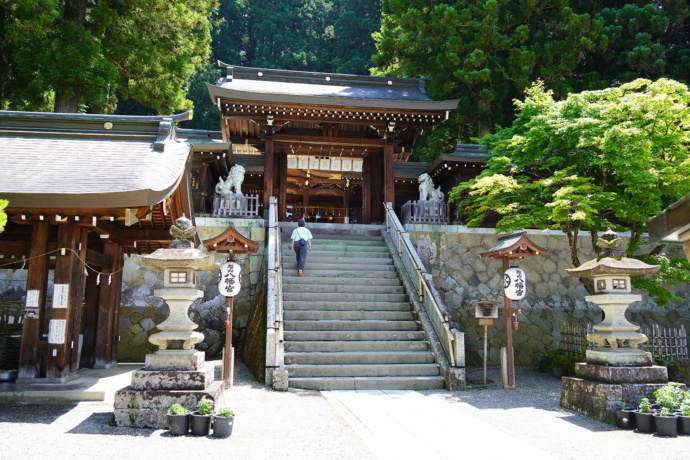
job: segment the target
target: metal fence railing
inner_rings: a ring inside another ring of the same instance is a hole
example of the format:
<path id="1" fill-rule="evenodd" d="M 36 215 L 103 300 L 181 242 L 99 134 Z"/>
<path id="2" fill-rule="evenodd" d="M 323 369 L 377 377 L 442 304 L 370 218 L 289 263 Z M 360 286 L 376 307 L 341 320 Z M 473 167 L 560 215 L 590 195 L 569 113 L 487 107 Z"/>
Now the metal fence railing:
<path id="1" fill-rule="evenodd" d="M 387 202 L 385 206 L 386 218 L 386 229 L 409 276 L 415 285 L 418 297 L 426 312 L 440 341 L 450 363 L 454 367 L 463 367 L 465 362 L 464 352 L 463 335 L 456 327 L 432 281 L 432 277 L 426 270 L 409 238 L 399 221 L 391 203 Z"/>

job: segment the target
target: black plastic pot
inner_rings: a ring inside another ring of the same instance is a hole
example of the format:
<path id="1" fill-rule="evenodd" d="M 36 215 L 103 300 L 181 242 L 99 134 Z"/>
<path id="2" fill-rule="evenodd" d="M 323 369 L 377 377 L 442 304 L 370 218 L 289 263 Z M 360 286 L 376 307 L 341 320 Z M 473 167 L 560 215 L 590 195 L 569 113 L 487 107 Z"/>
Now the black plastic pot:
<path id="1" fill-rule="evenodd" d="M 210 433 L 211 423 L 213 415 L 199 415 L 197 411 L 191 413 L 191 429 L 192 435 L 197 436 L 208 436 Z"/>
<path id="2" fill-rule="evenodd" d="M 674 437 L 678 436 L 678 420 L 677 416 L 667 416 L 655 415 L 654 418 L 656 427 L 656 431 L 659 436 Z"/>
<path id="3" fill-rule="evenodd" d="M 213 436 L 222 438 L 231 436 L 234 423 L 234 416 L 228 417 L 220 417 L 215 414 L 213 422 Z"/>
<path id="4" fill-rule="evenodd" d="M 189 414 L 179 415 L 174 415 L 168 414 L 167 417 L 169 426 L 169 430 L 170 434 L 177 436 L 186 435 L 189 431 Z"/>
<path id="5" fill-rule="evenodd" d="M 635 423 L 638 431 L 645 433 L 654 433 L 656 429 L 654 415 L 651 413 L 642 413 L 636 410 L 635 415 Z"/>
<path id="6" fill-rule="evenodd" d="M 616 410 L 614 414 L 616 425 L 617 427 L 625 429 L 632 429 L 636 427 L 635 420 L 635 411 L 629 410 Z"/>
<path id="7" fill-rule="evenodd" d="M 683 435 L 690 435 L 690 416 L 681 416 L 683 415 L 679 416 L 677 421 L 678 423 L 678 434 Z"/>

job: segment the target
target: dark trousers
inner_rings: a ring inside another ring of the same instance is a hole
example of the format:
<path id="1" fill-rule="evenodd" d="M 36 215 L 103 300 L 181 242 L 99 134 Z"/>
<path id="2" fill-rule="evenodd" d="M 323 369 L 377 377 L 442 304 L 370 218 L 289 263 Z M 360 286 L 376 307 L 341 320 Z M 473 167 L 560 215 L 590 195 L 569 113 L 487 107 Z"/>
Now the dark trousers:
<path id="1" fill-rule="evenodd" d="M 298 267 L 298 270 L 303 270 L 305 265 L 308 249 L 308 244 L 303 245 L 305 246 L 300 246 L 297 241 L 295 244 L 295 249 L 296 259 Z"/>

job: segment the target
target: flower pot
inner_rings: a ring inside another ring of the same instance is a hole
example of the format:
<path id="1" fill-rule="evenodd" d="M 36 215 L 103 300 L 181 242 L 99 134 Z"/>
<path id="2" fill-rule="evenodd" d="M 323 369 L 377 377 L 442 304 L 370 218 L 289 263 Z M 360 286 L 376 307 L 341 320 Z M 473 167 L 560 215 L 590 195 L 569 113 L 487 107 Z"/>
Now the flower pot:
<path id="1" fill-rule="evenodd" d="M 683 415 L 679 416 L 677 421 L 678 423 L 678 434 L 685 435 L 690 435 L 690 416 L 681 416 Z"/>
<path id="2" fill-rule="evenodd" d="M 654 433 L 656 428 L 655 427 L 655 421 L 654 417 L 652 413 L 642 413 L 636 410 L 635 415 L 635 424 L 639 432 L 648 433 Z"/>
<path id="3" fill-rule="evenodd" d="M 614 414 L 616 425 L 617 427 L 625 429 L 631 429 L 635 428 L 635 411 L 629 410 L 616 410 Z"/>
<path id="4" fill-rule="evenodd" d="M 210 432 L 212 417 L 212 415 L 199 415 L 197 411 L 191 413 L 191 429 L 192 435 L 197 436 L 208 436 Z"/>
<path id="5" fill-rule="evenodd" d="M 234 425 L 234 416 L 228 417 L 220 417 L 215 414 L 213 422 L 213 437 L 228 437 L 232 434 L 232 430 Z"/>
<path id="6" fill-rule="evenodd" d="M 189 431 L 189 414 L 179 415 L 174 415 L 168 414 L 167 416 L 169 427 L 170 434 L 177 436 L 186 435 Z"/>
<path id="7" fill-rule="evenodd" d="M 654 418 L 656 427 L 656 431 L 659 436 L 676 437 L 678 436 L 678 424 L 676 416 L 667 416 L 655 415 Z"/>

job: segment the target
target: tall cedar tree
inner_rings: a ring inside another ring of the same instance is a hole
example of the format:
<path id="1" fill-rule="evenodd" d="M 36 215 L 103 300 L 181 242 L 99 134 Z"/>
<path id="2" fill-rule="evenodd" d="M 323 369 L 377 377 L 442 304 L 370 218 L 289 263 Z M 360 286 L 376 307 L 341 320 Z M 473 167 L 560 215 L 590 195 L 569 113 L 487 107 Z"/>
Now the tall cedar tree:
<path id="1" fill-rule="evenodd" d="M 529 89 L 524 102 L 516 102 L 517 116 L 511 127 L 500 130 L 480 140 L 492 150 L 485 169 L 477 178 L 452 189 L 450 199 L 457 202 L 470 226 L 480 225 L 489 210 L 502 214 L 496 231 L 513 231 L 525 228 L 560 229 L 566 233 L 570 246 L 570 256 L 574 268 L 581 264 L 578 254 L 578 235 L 588 231 L 594 243 L 598 232 L 608 227 L 632 232 L 627 251 L 629 258 L 645 244 L 645 219 L 662 211 L 665 207 L 690 192 L 690 155 L 687 146 L 690 141 L 690 90 L 683 84 L 665 78 L 655 81 L 640 79 L 613 88 L 572 94 L 560 102 L 540 82 Z M 657 245 L 640 258 L 648 262 L 661 264 L 662 268 L 656 277 L 635 280 L 633 285 L 649 292 L 660 305 L 679 299 L 663 286 L 690 282 L 690 265 L 682 254 L 675 256 L 662 253 L 665 245 Z M 583 278 L 583 283 L 592 294 L 592 285 Z"/>
<path id="2" fill-rule="evenodd" d="M 187 81 L 197 67 L 203 64 L 210 54 L 211 28 L 209 17 L 217 4 L 217 0 L 117 0 L 93 2 L 86 0 L 0 0 L 2 16 L 0 24 L 0 78 L 0 107 L 24 110 L 44 110 L 51 105 L 55 112 L 74 112 L 86 110 L 98 113 L 114 112 L 119 98 L 130 98 L 158 112 L 168 112 L 188 109 L 192 104 L 185 98 Z"/>

